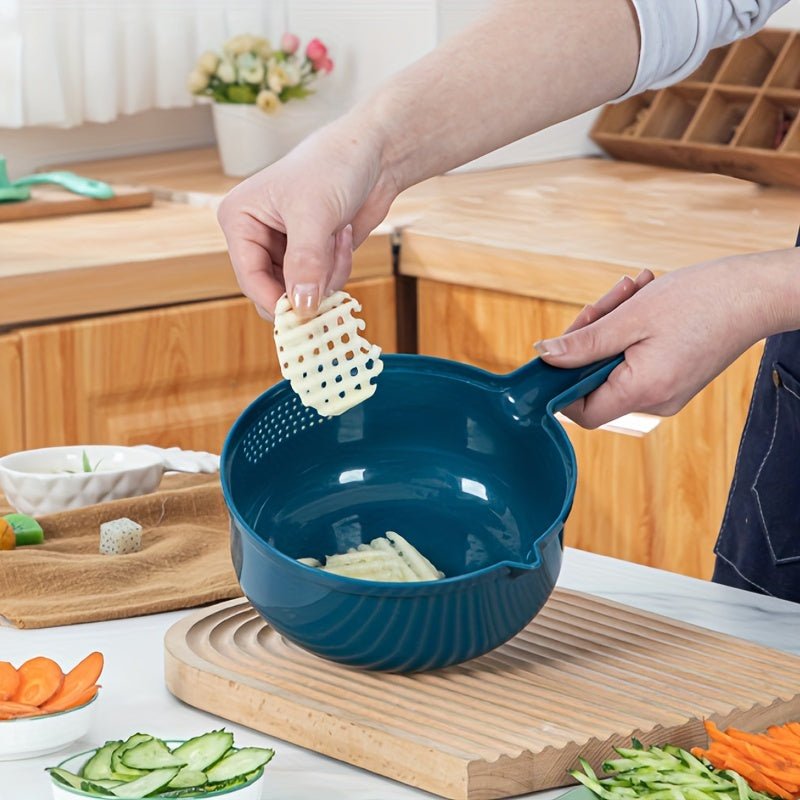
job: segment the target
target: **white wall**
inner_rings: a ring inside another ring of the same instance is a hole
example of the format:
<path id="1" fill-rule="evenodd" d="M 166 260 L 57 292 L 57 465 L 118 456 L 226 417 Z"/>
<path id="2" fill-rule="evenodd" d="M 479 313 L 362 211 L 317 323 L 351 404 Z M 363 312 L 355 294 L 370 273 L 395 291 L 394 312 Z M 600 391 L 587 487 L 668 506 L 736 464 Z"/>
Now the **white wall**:
<path id="1" fill-rule="evenodd" d="M 490 4 L 489 0 L 293 0 L 262 0 L 270 29 L 265 33 L 276 40 L 285 29 L 297 33 L 304 40 L 317 35 L 328 43 L 337 64 L 333 74 L 320 83 L 320 92 L 341 112 L 397 70 L 428 52 L 439 42 L 473 20 Z M 109 124 L 90 124 L 68 129 L 48 128 L 0 129 L 0 152 L 7 158 L 12 178 L 48 164 L 200 146 L 214 144 L 209 108 L 197 107 L 188 109 L 158 110 L 123 117 Z M 478 161 L 478 166 L 491 166 L 584 153 L 593 150 L 587 138 L 588 119 L 579 119 L 505 148 Z M 229 0 L 192 0 L 207 5 L 216 2 L 230 7 Z"/>
<path id="2" fill-rule="evenodd" d="M 270 29 L 264 32 L 276 40 L 284 30 L 292 30 L 305 40 L 315 35 L 328 42 L 337 68 L 318 88 L 341 112 L 401 67 L 425 54 L 442 40 L 476 18 L 492 0 L 238 0 L 244 7 L 260 1 Z M 9 171 L 13 177 L 47 164 L 214 144 L 209 108 L 196 107 L 131 115 L 105 125 L 86 125 L 71 129 L 31 128 L 17 131 L 0 129 L 0 152 L 9 160 Z M 596 111 L 551 128 L 479 159 L 474 165 L 486 167 L 573 156 L 597 152 L 587 135 Z M 800 28 L 800 0 L 793 0 L 771 21 L 772 26 Z M 217 3 L 230 10 L 232 0 L 188 0 L 206 5 Z"/>

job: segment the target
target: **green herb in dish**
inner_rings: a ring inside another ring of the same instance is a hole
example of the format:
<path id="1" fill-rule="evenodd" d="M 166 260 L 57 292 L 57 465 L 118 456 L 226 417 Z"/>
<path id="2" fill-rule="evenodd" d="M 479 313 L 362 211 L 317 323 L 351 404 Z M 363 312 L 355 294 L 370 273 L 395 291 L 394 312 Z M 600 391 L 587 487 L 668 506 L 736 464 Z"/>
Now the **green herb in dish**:
<path id="1" fill-rule="evenodd" d="M 81 462 L 82 470 L 70 470 L 72 469 L 63 470 L 63 472 L 70 474 L 78 474 L 79 472 L 86 473 L 97 472 L 103 459 L 99 459 L 94 466 L 92 466 L 86 451 L 82 449 Z"/>

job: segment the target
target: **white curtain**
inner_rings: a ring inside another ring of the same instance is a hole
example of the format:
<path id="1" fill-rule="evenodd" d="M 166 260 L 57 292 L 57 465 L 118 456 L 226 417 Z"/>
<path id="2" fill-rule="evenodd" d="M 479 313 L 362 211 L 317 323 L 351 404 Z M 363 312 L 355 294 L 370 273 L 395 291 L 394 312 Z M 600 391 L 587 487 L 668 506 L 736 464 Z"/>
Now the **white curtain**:
<path id="1" fill-rule="evenodd" d="M 150 109 L 190 106 L 193 100 L 186 87 L 186 79 L 198 55 L 206 49 L 219 49 L 226 38 L 242 32 L 270 36 L 270 28 L 280 28 L 283 3 L 266 0 L 0 0 L 0 127 L 15 128 L 34 125 L 74 126 L 86 122 L 110 122 L 122 114 L 130 114 Z"/>

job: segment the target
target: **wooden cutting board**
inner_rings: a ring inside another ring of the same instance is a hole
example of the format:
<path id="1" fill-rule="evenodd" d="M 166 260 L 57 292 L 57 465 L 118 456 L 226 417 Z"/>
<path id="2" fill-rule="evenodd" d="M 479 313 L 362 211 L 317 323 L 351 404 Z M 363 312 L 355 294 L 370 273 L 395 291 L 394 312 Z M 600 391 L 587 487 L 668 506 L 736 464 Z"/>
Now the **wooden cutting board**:
<path id="1" fill-rule="evenodd" d="M 171 693 L 192 706 L 447 798 L 489 800 L 568 784 L 567 772 L 582 754 L 597 768 L 615 745 L 626 745 L 634 735 L 647 744 L 671 742 L 686 747 L 706 743 L 702 719 L 753 730 L 800 718 L 800 658 L 573 591 L 556 590 L 544 609 L 522 633 L 497 650 L 471 662 L 434 673 L 407 675 L 368 673 L 331 664 L 296 648 L 267 626 L 245 599 L 232 600 L 194 613 L 173 626 L 166 635 L 166 681 Z"/>
<path id="2" fill-rule="evenodd" d="M 126 209 L 151 206 L 154 201 L 154 195 L 152 191 L 140 186 L 113 185 L 115 196 L 101 201 L 72 193 L 58 186 L 42 185 L 31 187 L 31 196 L 29 200 L 13 202 L 0 202 L 0 222 L 21 220 L 63 215 L 67 215 Z"/>

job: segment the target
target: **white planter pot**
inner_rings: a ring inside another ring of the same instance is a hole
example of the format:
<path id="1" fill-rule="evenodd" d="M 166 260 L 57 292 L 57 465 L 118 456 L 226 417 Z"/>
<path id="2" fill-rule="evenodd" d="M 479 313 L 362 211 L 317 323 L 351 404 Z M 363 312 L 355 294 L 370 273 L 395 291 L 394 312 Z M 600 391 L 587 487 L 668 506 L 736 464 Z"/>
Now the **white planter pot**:
<path id="1" fill-rule="evenodd" d="M 250 175 L 279 159 L 309 134 L 326 123 L 331 117 L 331 109 L 316 96 L 308 99 L 290 101 L 273 114 L 268 114 L 254 105 L 240 104 L 213 103 L 213 119 L 217 144 L 224 173 L 229 176 L 237 177 Z"/>

